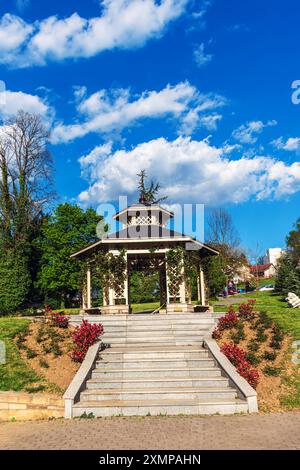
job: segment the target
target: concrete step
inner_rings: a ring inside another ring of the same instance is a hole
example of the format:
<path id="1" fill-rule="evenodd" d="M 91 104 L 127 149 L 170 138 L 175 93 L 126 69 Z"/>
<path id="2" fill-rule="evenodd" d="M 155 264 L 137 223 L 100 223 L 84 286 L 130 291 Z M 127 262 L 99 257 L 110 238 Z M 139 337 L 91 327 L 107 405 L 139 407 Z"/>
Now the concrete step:
<path id="1" fill-rule="evenodd" d="M 96 368 L 113 370 L 114 369 L 142 369 L 146 368 L 165 369 L 177 367 L 178 368 L 212 367 L 216 366 L 215 365 L 215 361 L 210 358 L 186 359 L 177 358 L 169 359 L 140 359 L 112 360 L 108 359 L 102 359 L 98 360 L 96 364 Z"/>
<path id="2" fill-rule="evenodd" d="M 118 325 L 105 325 L 104 327 L 105 333 L 128 333 L 132 334 L 145 333 L 145 332 L 150 333 L 157 334 L 161 332 L 171 332 L 184 334 L 182 333 L 186 332 L 194 332 L 195 330 L 202 331 L 212 327 L 214 324 L 199 324 L 195 329 L 195 325 L 176 325 L 178 324 L 172 325 L 151 325 L 147 326 L 142 324 L 143 325 L 131 325 L 126 327 Z"/>
<path id="3" fill-rule="evenodd" d="M 143 345 L 139 346 L 130 346 L 116 347 L 115 345 L 102 351 L 99 356 L 102 360 L 126 360 L 130 361 L 133 360 L 140 361 L 138 360 L 167 359 L 191 359 L 208 358 L 208 351 L 197 344 L 197 346 L 184 346 L 180 347 L 171 345 L 169 346 L 165 345 L 161 348 L 156 345 L 148 346 Z"/>
<path id="4" fill-rule="evenodd" d="M 237 397 L 237 393 L 236 390 L 229 387 L 206 387 L 199 388 L 191 387 L 177 387 L 171 388 L 172 387 L 163 389 L 155 388 L 148 388 L 143 390 L 131 389 L 124 390 L 106 389 L 101 390 L 93 389 L 83 391 L 80 396 L 80 401 L 84 402 L 87 401 L 123 400 L 139 400 L 143 401 L 147 399 L 163 400 L 170 399 L 180 399 L 184 400 L 186 399 L 209 398 L 228 398 L 233 399 Z"/>
<path id="5" fill-rule="evenodd" d="M 110 334 L 104 334 L 102 338 L 103 343 L 116 343 L 114 342 L 123 343 L 133 343 L 137 342 L 141 343 L 167 343 L 171 341 L 194 341 L 198 342 L 203 341 L 205 336 L 205 332 L 196 332 L 188 335 L 184 335 L 170 334 L 166 335 L 162 333 L 148 336 L 144 333 L 142 335 L 138 334 L 137 335 L 129 334 L 124 336 L 120 335 Z"/>
<path id="6" fill-rule="evenodd" d="M 168 378 L 175 377 L 182 378 L 195 377 L 193 378 L 212 377 L 221 377 L 221 369 L 214 367 L 190 368 L 175 368 L 169 369 L 156 369 L 152 368 L 146 369 L 115 369 L 110 370 L 98 368 L 93 370 L 92 375 L 92 379 L 102 378 L 106 380 L 109 378 L 118 379 L 128 379 L 143 378 L 147 379 Z"/>
<path id="7" fill-rule="evenodd" d="M 147 379 L 143 378 L 107 378 L 89 379 L 87 382 L 87 389 L 97 389 L 101 390 L 106 388 L 111 389 L 126 389 L 130 388 L 141 389 L 148 388 L 182 387 L 186 386 L 193 387 L 226 387 L 230 384 L 227 378 L 220 376 L 216 376 L 212 377 L 183 377 L 151 378 Z"/>
<path id="8" fill-rule="evenodd" d="M 88 315 L 90 316 L 72 315 L 70 317 L 70 322 L 80 322 L 84 319 L 92 323 L 101 323 L 104 325 L 114 325 L 112 324 L 120 325 L 139 324 L 137 323 L 152 324 L 150 323 L 160 324 L 166 322 L 167 324 L 178 323 L 184 323 L 182 324 L 191 323 L 202 323 L 214 321 L 213 315 L 205 313 L 190 314 L 181 313 L 177 314 L 153 314 L 114 315 Z"/>
<path id="9" fill-rule="evenodd" d="M 198 341 L 202 341 L 206 333 L 205 332 L 198 333 L 189 335 L 179 336 L 171 334 L 165 335 L 164 334 L 160 335 L 148 335 L 150 336 L 144 335 L 143 336 L 137 335 L 128 335 L 124 336 L 118 335 L 113 335 L 109 334 L 103 335 L 102 339 L 104 343 L 109 342 L 114 342 L 116 341 L 120 343 L 123 342 L 129 343 L 129 342 L 133 343 L 136 342 L 146 344 L 155 343 L 168 344 L 168 342 L 176 340 L 181 341 L 189 340 Z"/>
<path id="10" fill-rule="evenodd" d="M 204 333 L 211 328 L 211 325 L 207 326 L 203 326 L 195 328 L 181 328 L 177 329 L 169 328 L 159 328 L 156 330 L 149 328 L 131 329 L 129 328 L 125 329 L 115 328 L 117 329 L 110 328 L 104 331 L 103 339 L 105 336 L 126 337 L 147 337 L 154 336 L 156 337 L 161 336 L 165 337 L 170 336 L 180 336 L 178 337 L 187 336 L 198 336 Z"/>
<path id="11" fill-rule="evenodd" d="M 100 402 L 98 401 L 80 402 L 73 407 L 74 415 L 78 417 L 85 413 L 91 413 L 96 417 L 122 416 L 171 415 L 204 415 L 220 413 L 222 414 L 247 413 L 247 403 L 241 400 L 223 398 L 215 399 L 202 398 L 204 399 L 184 400 L 151 400 L 143 402 L 131 400 L 109 400 Z"/>
<path id="12" fill-rule="evenodd" d="M 191 346 L 197 347 L 203 343 L 204 337 L 200 337 L 197 339 L 194 338 L 190 339 L 186 339 L 182 340 L 174 338 L 167 340 L 163 343 L 158 340 L 156 341 L 147 341 L 148 344 L 152 344 L 160 347 L 171 346 L 175 346 L 179 347 L 184 346 L 184 347 Z M 141 340 L 133 339 L 125 342 L 121 341 L 104 339 L 103 341 L 105 345 L 110 345 L 114 348 L 126 348 L 130 350 L 133 347 L 137 347 L 145 345 L 145 341 Z"/>

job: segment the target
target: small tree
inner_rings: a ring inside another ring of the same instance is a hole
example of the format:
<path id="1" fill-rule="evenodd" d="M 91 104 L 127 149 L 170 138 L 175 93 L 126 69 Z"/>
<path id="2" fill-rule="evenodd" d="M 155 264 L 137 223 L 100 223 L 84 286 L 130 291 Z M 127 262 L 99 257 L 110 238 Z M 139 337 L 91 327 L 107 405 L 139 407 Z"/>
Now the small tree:
<path id="1" fill-rule="evenodd" d="M 208 257 L 203 260 L 203 268 L 205 276 L 206 284 L 209 290 L 209 297 L 215 297 L 221 293 L 226 283 L 226 276 L 224 272 L 224 269 L 222 265 L 222 259 L 218 256 L 214 256 L 212 257 Z"/>
<path id="2" fill-rule="evenodd" d="M 150 186 L 147 187 L 145 181 L 147 177 L 146 171 L 142 170 L 137 176 L 139 177 L 139 183 L 138 187 L 140 195 L 139 198 L 139 202 L 146 205 L 157 204 L 162 201 L 167 199 L 167 196 L 158 198 L 158 194 L 160 189 L 160 184 L 158 183 L 154 183 L 154 181 L 151 181 Z"/>

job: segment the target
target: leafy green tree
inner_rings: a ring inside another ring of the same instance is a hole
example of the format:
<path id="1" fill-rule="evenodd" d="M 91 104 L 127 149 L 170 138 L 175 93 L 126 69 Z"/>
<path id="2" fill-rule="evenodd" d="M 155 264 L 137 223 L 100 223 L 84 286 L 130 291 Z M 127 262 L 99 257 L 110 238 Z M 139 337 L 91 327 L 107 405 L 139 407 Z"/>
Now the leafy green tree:
<path id="1" fill-rule="evenodd" d="M 288 234 L 287 241 L 288 250 L 292 258 L 294 265 L 296 265 L 300 264 L 300 218 L 296 221 L 295 228 Z"/>
<path id="2" fill-rule="evenodd" d="M 150 273 L 140 271 L 136 272 L 133 272 L 130 277 L 130 297 L 132 303 L 143 303 L 148 302 L 159 301 L 160 297 L 159 276 L 157 272 Z"/>
<path id="3" fill-rule="evenodd" d="M 300 296 L 300 269 L 295 267 L 292 256 L 289 254 L 285 254 L 279 261 L 275 283 L 276 290 L 280 293 L 285 296 L 290 292 L 294 293 Z"/>
<path id="4" fill-rule="evenodd" d="M 279 261 L 275 283 L 276 283 L 276 290 L 280 293 L 285 296 L 290 292 L 294 293 L 300 297 L 300 219 L 298 219 L 293 230 L 289 234 L 286 239 L 287 243 L 287 252 Z"/>
<path id="5" fill-rule="evenodd" d="M 0 251 L 0 315 L 15 312 L 16 310 L 24 305 L 27 299 L 27 295 L 31 282 L 31 280 L 28 268 L 28 259 L 23 254 L 19 254 L 13 249 L 6 249 L 4 252 L 3 247 Z"/>
<path id="6" fill-rule="evenodd" d="M 68 300 L 78 290 L 81 265 L 80 261 L 70 258 L 71 254 L 91 243 L 98 241 L 96 233 L 96 226 L 103 218 L 96 213 L 93 209 L 82 210 L 80 207 L 66 203 L 59 205 L 51 216 L 45 217 L 41 229 L 41 234 L 36 241 L 36 245 L 40 253 L 40 264 L 37 282 L 37 286 L 42 292 L 45 298 L 59 298 L 61 307 L 65 307 Z"/>
<path id="7" fill-rule="evenodd" d="M 209 290 L 209 297 L 216 297 L 223 289 L 226 284 L 226 276 L 224 272 L 224 268 L 222 264 L 222 259 L 218 256 L 210 256 L 212 257 L 207 257 L 203 260 L 202 264 L 205 277 L 206 284 Z"/>

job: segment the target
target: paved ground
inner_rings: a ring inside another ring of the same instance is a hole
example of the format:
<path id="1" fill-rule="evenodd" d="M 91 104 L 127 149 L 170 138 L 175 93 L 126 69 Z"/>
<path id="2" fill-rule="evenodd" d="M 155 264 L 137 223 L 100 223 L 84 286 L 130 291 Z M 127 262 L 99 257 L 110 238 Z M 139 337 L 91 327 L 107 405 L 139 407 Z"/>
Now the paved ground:
<path id="1" fill-rule="evenodd" d="M 186 450 L 227 449 L 300 449 L 300 412 L 261 415 L 194 417 L 156 417 L 134 418 L 104 418 L 92 420 L 64 420 L 0 424 L 0 449 L 55 449 L 134 450 L 144 449 L 161 450 L 181 449 Z"/>

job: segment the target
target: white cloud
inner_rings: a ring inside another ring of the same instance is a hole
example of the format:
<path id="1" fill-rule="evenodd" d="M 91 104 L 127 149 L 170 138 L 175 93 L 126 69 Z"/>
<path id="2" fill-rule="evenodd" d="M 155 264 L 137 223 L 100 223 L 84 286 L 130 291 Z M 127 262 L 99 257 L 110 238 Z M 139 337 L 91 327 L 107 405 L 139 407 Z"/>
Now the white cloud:
<path id="1" fill-rule="evenodd" d="M 162 34 L 169 23 L 182 15 L 189 0 L 162 0 L 158 2 L 154 0 L 101 0 L 102 11 L 101 16 L 88 19 L 82 18 L 76 13 L 64 19 L 60 19 L 56 16 L 52 16 L 40 21 L 29 24 L 23 21 L 20 17 L 9 14 L 4 15 L 0 20 L 0 62 L 15 67 L 26 67 L 34 65 L 45 65 L 49 60 L 60 61 L 69 58 L 91 57 L 103 51 L 117 48 L 122 49 L 139 47 L 145 44 L 149 39 L 158 37 Z"/>
<path id="2" fill-rule="evenodd" d="M 95 205 L 104 201 L 115 200 L 121 195 L 133 196 L 136 191 L 137 172 L 145 168 L 149 176 L 161 182 L 163 194 L 169 195 L 169 203 L 186 203 L 190 202 L 216 205 L 228 203 L 238 203 L 252 199 L 279 198 L 300 191 L 300 162 L 295 163 L 289 166 L 282 162 L 269 157 L 259 156 L 252 158 L 229 159 L 227 149 L 217 148 L 211 145 L 208 139 L 201 141 L 192 140 L 188 138 L 179 137 L 174 141 L 169 141 L 163 138 L 140 144 L 131 150 L 123 150 L 113 151 L 112 144 L 107 144 L 97 147 L 90 153 L 80 158 L 80 164 L 83 176 L 89 183 L 88 189 L 79 195 L 79 200 L 84 206 Z"/>
<path id="3" fill-rule="evenodd" d="M 243 144 L 255 144 L 258 139 L 258 135 L 263 132 L 264 128 L 277 125 L 277 123 L 275 120 L 271 120 L 265 123 L 261 121 L 252 121 L 245 124 L 241 126 L 232 133 L 232 136 L 238 141 Z"/>
<path id="4" fill-rule="evenodd" d="M 272 142 L 271 143 L 273 146 L 280 150 L 282 150 L 294 152 L 299 152 L 300 150 L 300 139 L 299 137 L 293 138 L 288 138 L 285 142 L 282 136 Z"/>
<path id="5" fill-rule="evenodd" d="M 146 91 L 139 95 L 131 95 L 129 89 L 101 90 L 87 97 L 85 88 L 75 88 L 75 98 L 78 112 L 81 116 L 78 123 L 67 125 L 61 123 L 57 124 L 52 133 L 52 143 L 67 142 L 91 133 L 99 133 L 103 134 L 121 130 L 135 124 L 140 120 L 147 118 L 160 118 L 166 116 L 171 116 L 177 119 L 181 133 L 190 134 L 198 127 L 204 127 L 208 129 L 214 129 L 222 116 L 214 111 L 225 105 L 226 101 L 223 97 L 213 94 L 203 94 L 187 82 L 183 82 L 174 86 L 168 85 L 160 91 Z"/>
<path id="6" fill-rule="evenodd" d="M 35 95 L 28 94 L 20 91 L 16 92 L 7 90 L 8 91 L 0 91 L 0 101 L 2 104 L 0 110 L 0 119 L 6 119 L 16 115 L 19 110 L 23 110 L 23 111 L 42 115 L 45 118 L 49 118 L 53 111 L 39 96 Z"/>
<path id="7" fill-rule="evenodd" d="M 205 47 L 204 43 L 201 43 L 195 48 L 194 53 L 194 59 L 196 63 L 199 68 L 203 67 L 209 63 L 213 59 L 213 55 L 205 52 Z"/>

